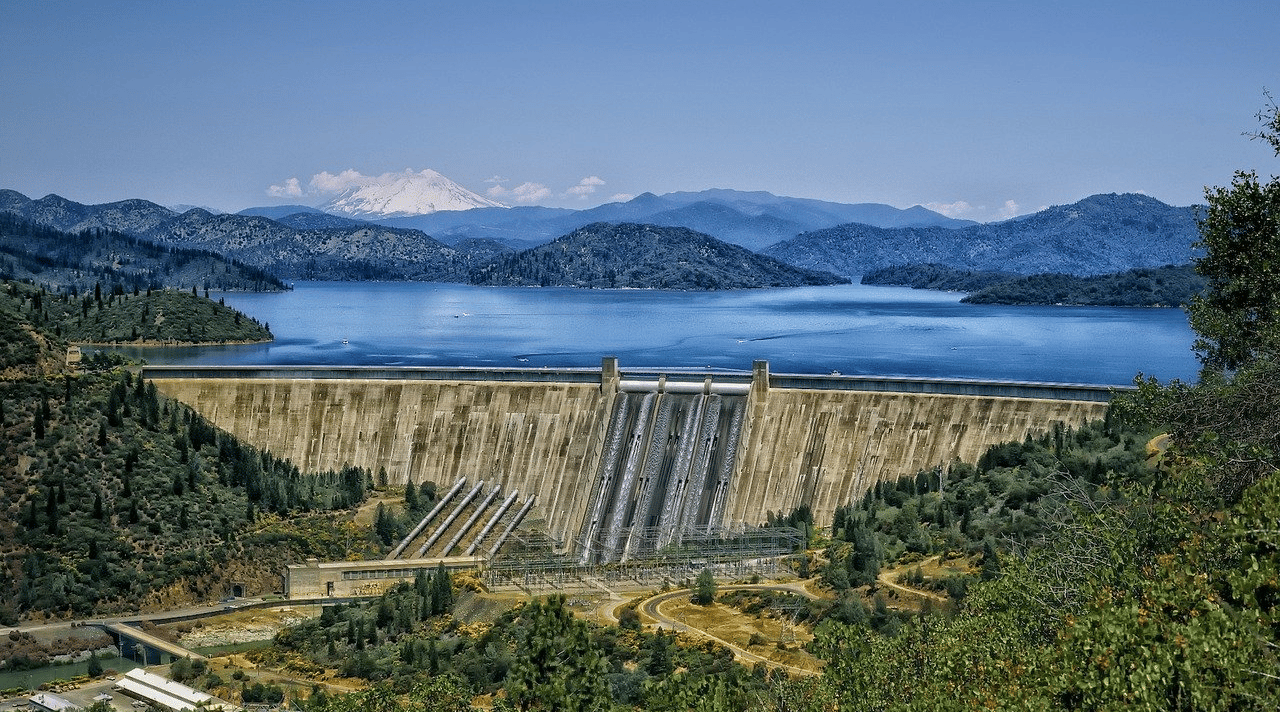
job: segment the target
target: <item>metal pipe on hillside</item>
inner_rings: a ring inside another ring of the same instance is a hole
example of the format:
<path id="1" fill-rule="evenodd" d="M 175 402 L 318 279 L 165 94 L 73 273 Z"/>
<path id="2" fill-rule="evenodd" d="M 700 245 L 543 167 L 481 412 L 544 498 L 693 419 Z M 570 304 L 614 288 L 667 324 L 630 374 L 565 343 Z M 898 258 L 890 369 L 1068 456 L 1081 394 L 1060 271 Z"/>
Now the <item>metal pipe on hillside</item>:
<path id="1" fill-rule="evenodd" d="M 466 506 L 471 502 L 484 486 L 484 482 L 482 481 L 477 483 L 474 487 L 453 510 L 446 519 L 433 533 L 423 545 L 416 552 L 415 558 L 423 558 L 427 550 L 438 540 Z"/>
<path id="2" fill-rule="evenodd" d="M 388 560 L 396 559 L 411 542 L 415 538 L 420 535 L 434 518 L 465 484 L 465 478 L 459 478 L 450 490 L 422 520 L 386 558 Z"/>
<path id="3" fill-rule="evenodd" d="M 525 516 L 532 507 L 536 499 L 536 495 L 531 495 L 517 514 L 504 530 L 502 534 L 494 545 L 489 551 L 487 559 L 492 559 L 507 538 Z"/>
<path id="4" fill-rule="evenodd" d="M 443 557 L 449 556 L 452 550 L 465 535 L 468 530 L 472 527 L 501 491 L 501 486 L 496 486 L 481 503 L 473 513 L 445 546 L 439 555 Z"/>
<path id="5" fill-rule="evenodd" d="M 490 519 L 477 537 L 472 542 L 464 554 L 466 556 L 472 556 L 479 545 L 488 535 L 500 519 L 508 510 L 519 494 L 517 489 L 511 493 L 498 508 L 496 512 Z"/>

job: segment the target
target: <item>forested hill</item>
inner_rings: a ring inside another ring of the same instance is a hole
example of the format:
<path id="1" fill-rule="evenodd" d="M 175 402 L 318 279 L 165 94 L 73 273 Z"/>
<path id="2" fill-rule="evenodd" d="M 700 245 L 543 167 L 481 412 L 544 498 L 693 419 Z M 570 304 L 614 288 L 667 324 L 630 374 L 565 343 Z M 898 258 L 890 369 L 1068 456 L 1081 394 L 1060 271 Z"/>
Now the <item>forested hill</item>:
<path id="1" fill-rule="evenodd" d="M 1022 274 L 1055 273 L 1086 275 L 1102 274 L 1135 268 L 1189 263 L 1194 255 L 1192 245 L 1197 238 L 1195 207 L 1171 207 L 1151 197 L 1133 194 L 1093 196 L 1070 205 L 1052 207 L 1030 215 L 1008 221 L 951 229 L 932 227 L 880 228 L 856 223 L 805 233 L 767 248 L 762 253 L 795 265 L 847 275 L 859 275 L 893 265 L 939 263 L 962 269 L 1015 272 Z"/>
<path id="2" fill-rule="evenodd" d="M 166 290 L 127 293 L 118 285 L 109 293 L 96 288 L 83 295 L 52 292 L 40 287 L 8 281 L 2 283 L 12 334 L 29 333 L 34 339 L 36 331 L 48 333 L 60 340 L 85 344 L 157 343 L 198 345 L 203 344 L 260 342 L 273 340 L 269 327 L 238 311 L 195 293 Z M 35 326 L 24 331 L 15 326 L 20 320 Z"/>
<path id="3" fill-rule="evenodd" d="M 1023 276 L 1015 273 L 999 271 L 985 271 L 957 268 L 935 263 L 928 264 L 896 265 L 879 269 L 863 274 L 861 284 L 883 286 L 905 286 L 913 288 L 940 291 L 974 292 L 992 285 Z"/>
<path id="4" fill-rule="evenodd" d="M 473 271 L 470 280 L 472 284 L 493 285 L 570 286 L 594 288 L 643 288 L 689 290 L 714 290 L 837 284 L 849 281 L 830 273 L 795 267 L 686 228 L 624 223 L 596 223 L 578 229 L 547 244 L 503 258 Z"/>
<path id="5" fill-rule="evenodd" d="M 1134 269 L 1112 274 L 1081 276 L 1058 274 L 1018 275 L 1005 272 L 986 272 L 953 268 L 936 264 L 894 266 L 863 275 L 862 283 L 870 285 L 907 286 L 917 289 L 971 292 L 961 302 L 979 304 L 1120 306 L 1129 307 L 1170 307 L 1186 304 L 1205 288 L 1205 282 L 1190 265 Z"/>
<path id="6" fill-rule="evenodd" d="M 264 270 L 225 258 L 215 252 L 164 246 L 110 229 L 92 228 L 75 233 L 67 232 L 19 218 L 13 214 L 0 212 L 0 278 L 39 283 L 55 290 L 85 292 L 98 288 L 109 292 L 118 287 L 127 291 L 168 288 L 231 291 L 278 291 L 287 288 L 279 279 Z"/>
<path id="7" fill-rule="evenodd" d="M 44 318 L 43 299 L 49 295 L 41 289 L 27 284 L 3 282 L 0 287 L 0 379 L 22 378 L 63 373 L 66 367 L 66 342 L 51 329 L 40 328 L 39 324 Z"/>
<path id="8" fill-rule="evenodd" d="M 13 625 L 20 617 L 73 616 L 180 606 L 226 596 L 232 581 L 245 582 L 254 593 L 270 592 L 278 583 L 282 565 L 314 556 L 339 557 L 376 549 L 376 543 L 354 530 L 346 530 L 333 511 L 352 508 L 365 499 L 372 479 L 367 471 L 349 468 L 339 472 L 301 473 L 289 463 L 245 445 L 219 431 L 186 406 L 161 396 L 153 385 L 120 368 L 120 359 L 95 352 L 76 373 L 64 367 L 66 345 L 49 323 L 69 304 L 79 317 L 84 302 L 68 300 L 30 285 L 10 282 L 0 285 L 0 625 Z M 215 303 L 186 293 L 186 297 L 206 307 Z"/>
<path id="9" fill-rule="evenodd" d="M 1173 307 L 1186 304 L 1205 288 L 1205 280 L 1195 273 L 1194 267 L 1187 265 L 1129 270 L 1121 273 L 1084 277 L 1056 274 L 1033 275 L 992 284 L 965 297 L 961 302 L 977 304 L 1045 305 L 1057 304 L 1070 305 L 1143 307 Z"/>

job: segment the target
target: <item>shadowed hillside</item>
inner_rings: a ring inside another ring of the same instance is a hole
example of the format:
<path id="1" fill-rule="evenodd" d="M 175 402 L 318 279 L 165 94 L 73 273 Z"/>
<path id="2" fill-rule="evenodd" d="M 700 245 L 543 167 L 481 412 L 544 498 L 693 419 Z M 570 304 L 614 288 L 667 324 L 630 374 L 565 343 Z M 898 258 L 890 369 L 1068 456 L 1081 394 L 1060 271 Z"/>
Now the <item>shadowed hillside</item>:
<path id="1" fill-rule="evenodd" d="M 570 286 L 600 288 L 645 288 L 691 290 L 708 290 L 836 284 L 849 282 L 832 274 L 794 267 L 685 228 L 624 223 L 620 224 L 596 223 L 574 231 L 549 243 L 497 261 L 472 272 L 472 284 L 522 286 Z"/>

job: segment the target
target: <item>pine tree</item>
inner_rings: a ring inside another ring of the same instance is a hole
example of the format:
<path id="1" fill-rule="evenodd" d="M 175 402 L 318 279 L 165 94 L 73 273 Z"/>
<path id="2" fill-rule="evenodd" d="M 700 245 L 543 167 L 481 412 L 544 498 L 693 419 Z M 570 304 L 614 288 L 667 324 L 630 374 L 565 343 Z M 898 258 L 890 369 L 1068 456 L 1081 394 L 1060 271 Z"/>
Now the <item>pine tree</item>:
<path id="1" fill-rule="evenodd" d="M 1000 564 L 998 555 L 992 542 L 989 538 L 984 541 L 983 550 L 980 563 L 981 579 L 985 581 L 994 579 L 998 577 L 1000 573 Z"/>
<path id="2" fill-rule="evenodd" d="M 57 535 L 59 530 L 59 512 L 57 504 L 56 496 L 53 489 L 49 489 L 46 507 L 47 521 L 47 530 L 50 535 Z"/>
<path id="3" fill-rule="evenodd" d="M 648 650 L 648 658 L 645 665 L 645 670 L 651 677 L 662 678 L 672 673 L 675 668 L 673 659 L 672 640 L 660 629 L 645 643 Z"/>
<path id="4" fill-rule="evenodd" d="M 375 516 L 374 529 L 376 534 L 381 542 L 387 546 L 391 545 L 396 533 L 396 521 L 394 516 L 385 508 L 384 504 L 380 502 L 377 507 Z"/>
<path id="5" fill-rule="evenodd" d="M 417 488 L 411 481 L 406 484 L 404 497 L 406 510 L 408 512 L 417 512 L 420 507 Z"/>
<path id="6" fill-rule="evenodd" d="M 450 575 L 442 562 L 437 565 L 436 573 L 432 577 L 432 614 L 439 615 L 451 612 L 453 604 L 452 584 Z"/>
<path id="7" fill-rule="evenodd" d="M 609 710 L 611 701 L 607 675 L 609 670 L 607 659 L 592 641 L 586 623 L 575 618 L 566 607 L 564 595 L 554 595 L 544 602 L 536 600 L 527 605 L 521 617 L 525 622 L 525 634 L 521 642 L 520 654 L 509 672 L 505 689 L 510 702 L 518 710 L 552 710 L 570 712 Z"/>
<path id="8" fill-rule="evenodd" d="M 440 655 L 437 645 L 436 638 L 432 637 L 428 641 L 427 657 L 428 661 L 427 669 L 429 674 L 434 675 L 438 673 L 440 668 Z"/>

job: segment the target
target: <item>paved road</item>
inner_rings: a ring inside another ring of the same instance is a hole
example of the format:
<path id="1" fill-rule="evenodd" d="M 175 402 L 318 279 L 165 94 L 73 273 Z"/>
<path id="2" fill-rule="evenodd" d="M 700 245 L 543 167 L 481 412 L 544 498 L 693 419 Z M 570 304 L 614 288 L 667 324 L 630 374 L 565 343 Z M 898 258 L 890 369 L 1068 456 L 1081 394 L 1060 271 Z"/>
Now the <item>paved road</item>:
<path id="1" fill-rule="evenodd" d="M 771 667 L 781 668 L 800 675 L 817 675 L 821 673 L 774 661 L 751 652 L 725 640 L 707 631 L 694 627 L 665 615 L 661 610 L 662 604 L 668 601 L 691 596 L 691 589 L 681 589 L 656 595 L 640 602 L 639 611 L 653 620 L 660 627 L 678 631 L 688 632 L 718 642 L 732 651 L 739 660 L 751 663 L 762 663 Z M 819 598 L 799 584 L 753 584 L 718 587 L 717 591 L 744 590 L 773 590 L 801 595 L 811 599 Z"/>

